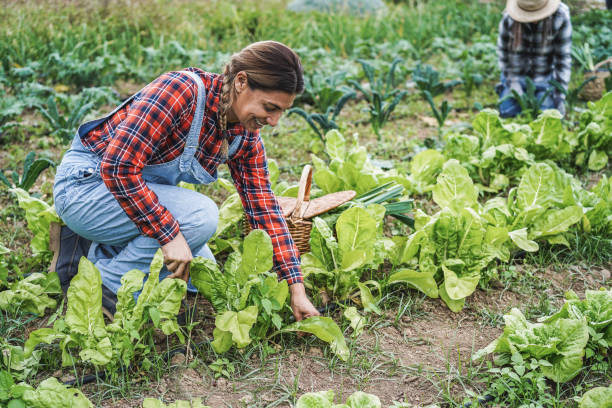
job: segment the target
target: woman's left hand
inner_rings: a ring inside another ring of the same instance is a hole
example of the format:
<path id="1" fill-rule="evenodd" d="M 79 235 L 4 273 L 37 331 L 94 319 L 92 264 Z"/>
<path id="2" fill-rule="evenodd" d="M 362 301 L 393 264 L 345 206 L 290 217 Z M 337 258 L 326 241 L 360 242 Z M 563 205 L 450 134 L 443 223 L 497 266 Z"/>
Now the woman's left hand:
<path id="1" fill-rule="evenodd" d="M 320 314 L 317 310 L 312 304 L 306 295 L 303 283 L 295 283 L 289 287 L 291 295 L 291 306 L 296 322 L 313 316 L 319 316 Z"/>

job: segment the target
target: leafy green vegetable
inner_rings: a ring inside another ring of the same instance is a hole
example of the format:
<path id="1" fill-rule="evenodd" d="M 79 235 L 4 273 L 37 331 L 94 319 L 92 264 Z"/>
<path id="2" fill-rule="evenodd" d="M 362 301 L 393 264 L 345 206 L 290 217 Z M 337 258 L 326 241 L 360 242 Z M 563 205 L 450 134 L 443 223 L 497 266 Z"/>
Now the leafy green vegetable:
<path id="1" fill-rule="evenodd" d="M 25 209 L 25 215 L 28 227 L 34 236 L 33 237 L 30 246 L 34 255 L 49 253 L 49 227 L 51 222 L 62 222 L 57 215 L 53 206 L 49 206 L 46 202 L 31 196 L 25 191 L 19 188 L 13 188 L 10 191 L 17 196 L 20 208 Z"/>
<path id="2" fill-rule="evenodd" d="M 336 225 L 337 240 L 327 223 L 320 217 L 314 218 L 310 241 L 311 252 L 302 255 L 302 268 L 309 287 L 316 287 L 325 291 L 334 298 L 346 299 L 359 290 L 361 300 L 365 307 L 373 311 L 378 310 L 375 306 L 376 299 L 373 298 L 369 289 L 360 283 L 360 278 L 366 268 L 376 268 L 387 256 L 389 250 L 385 245 L 382 232 L 382 220 L 384 216 L 384 210 L 379 204 L 372 204 L 366 209 L 358 207 L 353 207 L 343 212 L 337 220 Z"/>
<path id="3" fill-rule="evenodd" d="M 354 190 L 360 195 L 391 180 L 400 181 L 402 185 L 408 183 L 405 177 L 391 171 L 386 172 L 374 166 L 368 157 L 365 147 L 359 145 L 356 135 L 353 144 L 349 149 L 340 131 L 332 130 L 325 135 L 325 151 L 330 158 L 329 165 L 315 155 L 311 155 L 314 167 L 313 181 L 327 194 L 345 190 Z"/>
<path id="4" fill-rule="evenodd" d="M 330 344 L 331 349 L 337 354 L 339 358 L 345 361 L 349 358 L 350 353 L 340 329 L 333 320 L 327 317 L 319 316 L 314 316 L 294 323 L 283 328 L 281 331 L 286 332 L 292 332 L 300 331 L 313 334 L 322 340 Z"/>
<path id="5" fill-rule="evenodd" d="M 60 406 L 74 408 L 93 408 L 94 406 L 82 393 L 80 390 L 67 387 L 62 384 L 55 378 L 51 377 L 40 383 L 36 390 L 30 389 L 26 390 L 23 394 L 23 400 L 27 403 L 29 407 L 36 408 L 52 408 Z"/>
<path id="6" fill-rule="evenodd" d="M 433 189 L 433 198 L 442 209 L 437 213 L 430 217 L 418 212 L 415 218 L 416 232 L 397 248 L 397 255 L 394 262 L 398 265 L 408 265 L 389 277 L 388 283 L 404 282 L 432 297 L 440 296 L 450 309 L 457 312 L 462 309 L 466 297 L 473 293 L 481 278 L 481 271 L 495 258 L 506 260 L 508 255 L 503 251 L 503 246 L 508 237 L 507 232 L 488 226 L 486 222 L 478 213 L 477 190 L 465 169 L 455 160 L 448 160 Z"/>
<path id="7" fill-rule="evenodd" d="M 380 400 L 377 396 L 360 391 L 355 392 L 349 396 L 344 404 L 334 404 L 335 393 L 332 391 L 320 391 L 303 394 L 297 401 L 296 408 L 381 408 L 381 404 Z"/>
<path id="8" fill-rule="evenodd" d="M 242 253 L 238 252 L 231 254 L 225 264 L 225 272 L 221 273 L 215 261 L 198 257 L 192 261 L 190 270 L 192 282 L 205 297 L 211 301 L 217 313 L 212 345 L 217 353 L 224 353 L 234 345 L 238 348 L 243 348 L 254 340 L 265 340 L 270 328 L 275 327 L 277 331 L 292 331 L 293 325 L 283 328 L 281 313 L 287 309 L 288 288 L 286 280 L 278 282 L 276 274 L 269 272 L 273 265 L 273 250 L 270 238 L 264 230 L 252 230 L 244 240 Z M 343 358 L 346 347 L 342 333 L 334 322 L 324 320 L 317 324 L 315 319 L 308 327 L 313 327 L 313 334 L 325 341 L 330 342 L 333 350 Z"/>
<path id="9" fill-rule="evenodd" d="M 21 280 L 17 281 L 10 285 L 8 290 L 0 292 L 0 310 L 21 310 L 42 316 L 47 308 L 53 309 L 58 305 L 54 297 L 61 295 L 61 289 L 58 276 L 55 272 L 51 273 L 33 273 Z"/>
<path id="10" fill-rule="evenodd" d="M 612 408 L 612 386 L 606 387 L 597 387 L 590 390 L 585 393 L 582 397 L 579 404 L 579 408 Z"/>
<path id="11" fill-rule="evenodd" d="M 548 363 L 539 366 L 543 375 L 556 382 L 567 382 L 576 376 L 582 368 L 584 355 L 589 336 L 586 319 L 565 319 L 561 318 L 545 323 L 529 323 L 518 309 L 513 308 L 510 313 L 504 316 L 505 324 L 504 333 L 485 348 L 480 350 L 472 358 L 478 359 L 485 355 L 493 352 L 508 355 L 518 353 L 522 355 L 523 359 L 534 358 L 538 360 L 544 360 Z"/>
<path id="12" fill-rule="evenodd" d="M 68 294 L 68 305 L 65 317 L 55 321 L 52 328 L 44 328 L 33 331 L 24 345 L 24 357 L 29 358 L 38 344 L 59 341 L 62 352 L 62 364 L 66 366 L 75 363 L 73 349 L 80 350 L 78 355 L 81 360 L 99 366 L 124 364 L 126 367 L 138 353 L 146 355 L 152 346 L 144 342 L 152 336 L 152 327 L 145 324 L 150 321 L 167 335 L 174 333 L 182 339 L 176 320 L 181 301 L 186 291 L 186 283 L 179 279 L 165 279 L 159 282 L 159 273 L 163 265 L 163 257 L 160 249 L 156 254 L 151 265 L 149 277 L 143 288 L 144 273 L 136 270 L 126 273 L 121 280 L 122 285 L 118 292 L 117 311 L 111 324 L 105 325 L 101 308 L 101 282 L 100 273 L 90 261 L 83 257 L 80 261 L 78 274 L 72 279 Z M 134 293 L 142 289 L 138 302 L 134 301 Z"/>
<path id="13" fill-rule="evenodd" d="M 79 390 L 62 385 L 56 378 L 51 377 L 41 382 L 36 389 L 25 383 L 16 384 L 8 371 L 0 371 L 0 403 L 7 403 L 7 405 L 1 404 L 10 408 L 30 407 L 28 408 L 52 408 L 60 406 L 70 408 L 93 408 L 94 406 Z"/>

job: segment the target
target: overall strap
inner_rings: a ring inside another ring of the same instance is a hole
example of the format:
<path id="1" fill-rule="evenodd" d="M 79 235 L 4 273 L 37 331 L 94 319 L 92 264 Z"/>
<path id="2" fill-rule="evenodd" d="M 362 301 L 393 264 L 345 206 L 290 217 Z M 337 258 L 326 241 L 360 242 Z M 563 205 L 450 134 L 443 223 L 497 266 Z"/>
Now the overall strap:
<path id="1" fill-rule="evenodd" d="M 183 152 L 179 160 L 179 168 L 182 173 L 191 167 L 191 161 L 194 159 L 196 150 L 198 145 L 200 132 L 204 114 L 206 98 L 206 93 L 203 82 L 197 73 L 190 71 L 180 71 L 180 72 L 188 75 L 193 79 L 197 86 L 197 102 L 194 115 L 188 135 L 186 144 Z"/>
<path id="2" fill-rule="evenodd" d="M 124 101 L 111 112 L 103 117 L 81 124 L 78 129 L 77 133 L 81 138 L 90 131 L 111 117 L 117 112 L 133 100 L 137 93 L 131 96 Z"/>

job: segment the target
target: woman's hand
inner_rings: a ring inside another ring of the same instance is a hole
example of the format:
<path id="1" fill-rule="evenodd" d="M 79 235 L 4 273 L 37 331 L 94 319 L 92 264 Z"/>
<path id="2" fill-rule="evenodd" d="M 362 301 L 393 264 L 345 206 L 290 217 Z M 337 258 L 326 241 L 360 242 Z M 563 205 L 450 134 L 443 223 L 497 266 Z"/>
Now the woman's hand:
<path id="1" fill-rule="evenodd" d="M 190 248 L 182 233 L 179 231 L 178 235 L 171 241 L 161 247 L 164 258 L 164 263 L 171 273 L 168 277 L 171 278 L 178 278 L 182 279 L 186 282 L 188 282 L 189 276 L 189 271 L 190 263 L 193 258 Z"/>
<path id="2" fill-rule="evenodd" d="M 304 285 L 301 283 L 297 283 L 290 286 L 289 285 L 289 289 L 291 294 L 291 306 L 294 316 L 297 321 L 314 316 L 319 316 L 320 314 L 312 304 L 306 295 Z"/>

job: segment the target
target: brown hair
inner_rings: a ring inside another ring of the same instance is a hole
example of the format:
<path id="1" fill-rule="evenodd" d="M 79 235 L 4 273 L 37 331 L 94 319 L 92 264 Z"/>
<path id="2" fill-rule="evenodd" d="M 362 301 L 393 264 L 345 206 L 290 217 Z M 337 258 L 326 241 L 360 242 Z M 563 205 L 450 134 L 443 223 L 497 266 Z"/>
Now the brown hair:
<path id="1" fill-rule="evenodd" d="M 247 76 L 247 83 L 250 89 L 255 90 L 281 91 L 293 94 L 299 94 L 304 90 L 303 69 L 299 56 L 292 49 L 281 43 L 273 41 L 262 41 L 251 44 L 232 56 L 225 66 L 223 74 L 223 83 L 220 101 L 219 123 L 223 137 L 221 152 L 226 159 L 228 146 L 226 131 L 227 127 L 227 114 L 233 102 L 234 96 L 234 80 L 237 73 L 244 71 Z"/>

